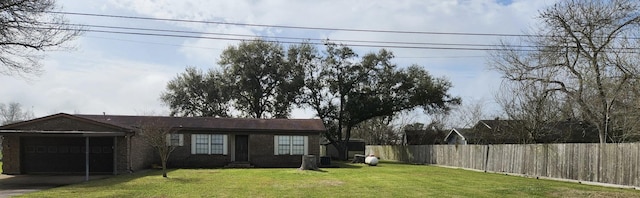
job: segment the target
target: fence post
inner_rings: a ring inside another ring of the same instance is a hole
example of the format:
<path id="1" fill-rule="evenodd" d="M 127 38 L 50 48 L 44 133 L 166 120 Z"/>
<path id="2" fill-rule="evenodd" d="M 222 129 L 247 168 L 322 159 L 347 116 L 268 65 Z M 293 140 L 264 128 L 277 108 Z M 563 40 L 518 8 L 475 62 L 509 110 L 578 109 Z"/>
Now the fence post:
<path id="1" fill-rule="evenodd" d="M 487 172 L 488 168 L 489 155 L 490 147 L 488 143 L 486 146 L 486 147 L 485 163 L 484 164 L 484 172 Z"/>

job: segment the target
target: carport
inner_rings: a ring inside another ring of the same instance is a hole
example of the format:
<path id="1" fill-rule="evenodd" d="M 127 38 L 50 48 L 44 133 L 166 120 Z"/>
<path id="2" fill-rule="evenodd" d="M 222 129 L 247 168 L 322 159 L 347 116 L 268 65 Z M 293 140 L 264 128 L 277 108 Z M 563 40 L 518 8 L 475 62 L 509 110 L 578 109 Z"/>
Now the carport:
<path id="1" fill-rule="evenodd" d="M 126 155 L 125 149 L 127 144 L 122 143 L 131 134 L 131 130 L 122 127 L 98 122 L 65 114 L 59 114 L 39 119 L 2 126 L 0 132 L 3 137 L 3 174 L 44 174 L 67 175 L 79 175 L 84 174 L 87 181 L 90 175 L 118 174 L 118 170 L 123 168 L 118 162 L 127 159 L 121 155 Z"/>

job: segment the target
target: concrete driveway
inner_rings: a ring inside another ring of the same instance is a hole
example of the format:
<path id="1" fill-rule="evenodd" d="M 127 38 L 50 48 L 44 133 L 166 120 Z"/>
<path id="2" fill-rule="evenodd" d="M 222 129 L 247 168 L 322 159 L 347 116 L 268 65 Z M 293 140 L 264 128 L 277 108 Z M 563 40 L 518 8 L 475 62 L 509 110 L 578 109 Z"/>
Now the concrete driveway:
<path id="1" fill-rule="evenodd" d="M 51 188 L 72 184 L 84 182 L 85 180 L 85 176 L 73 175 L 72 176 L 66 175 L 8 175 L 0 174 L 0 198 L 5 198 L 27 193 Z M 113 176 L 111 175 L 98 175 L 94 176 L 90 176 L 90 180 L 101 179 Z"/>

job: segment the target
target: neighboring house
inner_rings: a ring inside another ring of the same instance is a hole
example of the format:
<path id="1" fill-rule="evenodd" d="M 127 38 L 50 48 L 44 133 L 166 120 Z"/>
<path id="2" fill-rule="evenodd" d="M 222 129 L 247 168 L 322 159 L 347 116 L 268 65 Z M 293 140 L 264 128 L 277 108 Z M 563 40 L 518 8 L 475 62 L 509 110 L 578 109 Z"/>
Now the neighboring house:
<path id="1" fill-rule="evenodd" d="M 480 120 L 471 128 L 474 138 L 466 142 L 469 144 L 507 144 L 522 143 L 524 138 L 525 139 L 529 138 L 526 133 L 525 123 L 520 120 L 501 120 L 497 118 L 493 120 Z"/>
<path id="2" fill-rule="evenodd" d="M 445 144 L 447 143 L 443 141 L 447 133 L 447 132 L 443 130 L 433 129 L 428 129 L 424 130 L 405 130 L 404 141 L 406 145 L 428 145 Z"/>
<path id="3" fill-rule="evenodd" d="M 552 122 L 545 124 L 535 137 L 535 142 L 538 143 L 598 143 L 599 141 L 598 132 L 596 127 L 589 123 L 584 121 L 574 120 L 566 120 L 562 121 Z"/>
<path id="4" fill-rule="evenodd" d="M 532 127 L 526 128 L 526 122 L 519 120 L 502 120 L 497 119 L 493 120 L 480 120 L 472 128 L 464 129 L 459 128 L 453 129 L 447 134 L 444 140 L 449 144 L 506 144 L 529 143 L 594 143 L 599 141 L 597 129 L 594 126 L 582 121 L 568 120 L 547 123 L 535 128 Z"/>
<path id="5" fill-rule="evenodd" d="M 175 133 L 168 137 L 174 145 L 180 145 L 172 153 L 168 162 L 169 167 L 221 167 L 236 162 L 245 162 L 257 167 L 300 167 L 303 155 L 319 155 L 319 136 L 326 129 L 320 119 L 257 119 L 193 117 L 124 116 L 108 115 L 73 115 L 60 113 L 31 120 L 0 126 L 0 134 L 4 136 L 3 143 L 3 174 L 49 173 L 84 173 L 87 165 L 91 173 L 116 174 L 149 168 L 153 164 L 159 164 L 157 153 L 138 136 L 140 126 L 145 123 L 160 122 L 173 128 Z"/>
<path id="6" fill-rule="evenodd" d="M 347 149 L 348 149 L 347 153 L 347 158 L 352 158 L 355 154 L 359 154 L 363 155 L 365 154 L 365 150 L 366 144 L 364 139 L 352 138 L 350 138 L 348 143 L 347 144 Z M 323 151 L 325 156 L 328 156 L 334 159 L 339 159 L 339 152 L 337 148 L 327 140 L 323 140 L 325 141 L 322 143 L 324 151 Z"/>
<path id="7" fill-rule="evenodd" d="M 474 134 L 472 129 L 468 128 L 455 128 L 451 130 L 450 130 L 448 134 L 445 136 L 444 141 L 445 142 L 450 145 L 464 145 L 468 144 L 469 141 L 473 141 L 474 137 L 473 136 Z"/>

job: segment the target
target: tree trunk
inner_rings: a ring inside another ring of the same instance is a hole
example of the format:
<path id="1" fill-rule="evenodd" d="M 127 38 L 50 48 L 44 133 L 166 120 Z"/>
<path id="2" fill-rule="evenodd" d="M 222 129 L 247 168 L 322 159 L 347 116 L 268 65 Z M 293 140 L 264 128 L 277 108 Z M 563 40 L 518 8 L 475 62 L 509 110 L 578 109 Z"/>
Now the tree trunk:
<path id="1" fill-rule="evenodd" d="M 315 155 L 303 155 L 302 158 L 302 163 L 300 169 L 301 170 L 317 170 L 318 168 L 316 161 L 317 162 Z"/>
<path id="2" fill-rule="evenodd" d="M 342 160 L 348 160 L 348 149 L 347 145 L 345 141 L 339 141 L 338 143 L 337 141 L 336 148 L 337 150 L 339 155 L 339 159 Z"/>
<path id="3" fill-rule="evenodd" d="M 169 177 L 167 175 L 166 165 L 167 161 L 166 163 L 167 160 L 166 159 L 162 159 L 162 165 L 163 177 L 165 178 Z"/>

